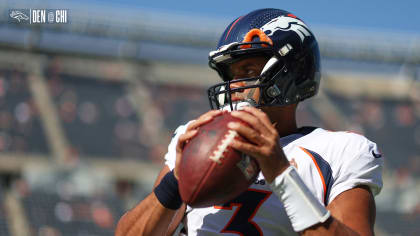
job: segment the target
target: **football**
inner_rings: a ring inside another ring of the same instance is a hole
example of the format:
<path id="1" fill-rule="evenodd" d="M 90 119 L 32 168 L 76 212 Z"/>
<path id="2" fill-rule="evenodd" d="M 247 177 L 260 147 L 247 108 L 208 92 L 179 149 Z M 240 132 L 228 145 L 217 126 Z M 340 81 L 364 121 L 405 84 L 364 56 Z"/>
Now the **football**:
<path id="1" fill-rule="evenodd" d="M 233 139 L 245 140 L 237 132 L 227 128 L 227 124 L 232 121 L 240 122 L 244 125 L 249 125 L 244 122 L 230 115 L 230 112 L 225 112 L 199 128 L 197 135 L 192 138 L 184 147 L 182 156 L 178 172 L 179 178 L 179 190 L 183 201 L 192 207 L 205 207 L 223 204 L 234 198 L 246 190 L 256 179 L 260 170 L 256 161 L 252 158 L 230 147 L 229 144 Z"/>

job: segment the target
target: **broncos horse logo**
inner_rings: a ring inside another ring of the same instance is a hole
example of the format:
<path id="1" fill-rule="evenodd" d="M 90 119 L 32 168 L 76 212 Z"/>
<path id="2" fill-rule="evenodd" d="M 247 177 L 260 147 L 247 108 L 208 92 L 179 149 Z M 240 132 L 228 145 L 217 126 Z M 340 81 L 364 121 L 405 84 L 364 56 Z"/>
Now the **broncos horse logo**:
<path id="1" fill-rule="evenodd" d="M 311 31 L 308 28 L 302 21 L 296 18 L 291 17 L 287 16 L 280 16 L 278 17 L 273 19 L 260 28 L 266 35 L 271 36 L 277 31 L 279 30 L 284 31 L 289 31 L 291 30 L 297 33 L 303 43 L 305 37 L 308 37 L 312 35 Z"/>
<path id="2" fill-rule="evenodd" d="M 14 10 L 10 13 L 10 17 L 11 17 L 19 21 L 20 23 L 21 21 L 22 20 L 29 20 L 29 17 L 20 11 L 16 10 Z"/>

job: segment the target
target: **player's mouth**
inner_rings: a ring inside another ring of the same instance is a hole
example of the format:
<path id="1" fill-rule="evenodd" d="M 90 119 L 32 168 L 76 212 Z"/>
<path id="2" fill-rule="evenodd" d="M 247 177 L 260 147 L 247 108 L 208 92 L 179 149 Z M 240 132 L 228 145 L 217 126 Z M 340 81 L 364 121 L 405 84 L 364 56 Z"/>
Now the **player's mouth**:
<path id="1" fill-rule="evenodd" d="M 242 92 L 244 91 L 238 91 L 240 92 L 236 92 L 231 94 L 231 98 L 232 102 L 237 102 L 243 100 L 245 100 L 246 97 L 244 93 Z"/>
<path id="2" fill-rule="evenodd" d="M 247 100 L 241 99 L 243 100 L 236 101 L 232 101 L 232 103 L 230 104 L 228 103 L 223 106 L 220 110 L 228 111 L 237 110 L 241 110 L 244 108 L 242 107 L 251 106 L 256 107 L 257 105 L 257 103 L 252 99 L 245 99 Z"/>

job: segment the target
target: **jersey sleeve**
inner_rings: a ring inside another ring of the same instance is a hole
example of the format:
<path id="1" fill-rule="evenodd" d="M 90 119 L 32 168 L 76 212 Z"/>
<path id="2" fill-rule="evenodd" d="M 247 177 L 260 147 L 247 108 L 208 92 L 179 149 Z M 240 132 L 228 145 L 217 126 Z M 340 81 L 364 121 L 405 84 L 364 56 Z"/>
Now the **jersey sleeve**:
<path id="1" fill-rule="evenodd" d="M 176 154 L 176 146 L 180 135 L 181 135 L 186 132 L 187 127 L 190 122 L 187 123 L 187 124 L 179 126 L 174 133 L 174 134 L 170 143 L 168 146 L 168 150 L 164 157 L 165 161 L 165 163 L 170 169 L 171 170 L 175 168 Z"/>
<path id="2" fill-rule="evenodd" d="M 372 142 L 363 136 L 352 134 L 359 137 L 351 139 L 349 146 L 348 144 L 338 155 L 340 155 L 342 162 L 335 167 L 337 175 L 334 180 L 330 194 L 328 204 L 332 201 L 341 193 L 345 191 L 361 185 L 365 185 L 369 187 L 374 195 L 378 195 L 383 186 L 382 179 L 383 159 L 382 155 L 378 150 L 376 143 Z M 347 153 L 355 153 L 350 155 Z"/>

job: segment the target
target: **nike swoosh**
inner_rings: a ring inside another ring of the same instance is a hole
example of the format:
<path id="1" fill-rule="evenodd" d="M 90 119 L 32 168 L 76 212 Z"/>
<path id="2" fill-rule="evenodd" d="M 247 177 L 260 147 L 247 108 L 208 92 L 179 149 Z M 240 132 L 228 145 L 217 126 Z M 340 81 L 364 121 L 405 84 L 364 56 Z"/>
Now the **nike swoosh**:
<path id="1" fill-rule="evenodd" d="M 374 157 L 375 158 L 381 158 L 382 156 L 383 155 L 379 153 L 375 153 L 372 149 L 372 154 Z"/>

